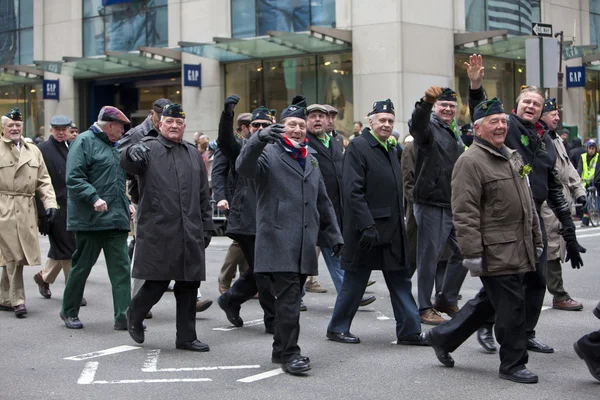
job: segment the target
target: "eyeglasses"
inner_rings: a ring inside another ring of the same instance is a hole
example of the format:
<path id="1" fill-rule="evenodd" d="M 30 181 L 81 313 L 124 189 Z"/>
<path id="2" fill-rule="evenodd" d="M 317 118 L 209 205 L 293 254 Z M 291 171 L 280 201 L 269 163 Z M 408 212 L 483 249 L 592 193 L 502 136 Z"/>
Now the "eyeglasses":
<path id="1" fill-rule="evenodd" d="M 260 127 L 265 128 L 272 124 L 268 122 L 253 122 L 251 123 L 252 127 L 257 128 L 258 128 Z"/>
<path id="2" fill-rule="evenodd" d="M 437 103 L 438 107 L 442 108 L 442 109 L 446 108 L 455 109 L 457 108 L 457 104 L 451 103 Z"/>

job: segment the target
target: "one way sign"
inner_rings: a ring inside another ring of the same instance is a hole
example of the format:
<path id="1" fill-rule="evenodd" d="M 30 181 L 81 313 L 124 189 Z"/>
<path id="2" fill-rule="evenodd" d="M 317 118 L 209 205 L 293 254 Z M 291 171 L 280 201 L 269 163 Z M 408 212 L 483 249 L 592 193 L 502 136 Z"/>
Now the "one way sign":
<path id="1" fill-rule="evenodd" d="M 553 30 L 551 24 L 546 24 L 540 23 L 534 22 L 536 23 L 532 23 L 532 34 L 536 36 L 547 37 L 552 37 Z"/>

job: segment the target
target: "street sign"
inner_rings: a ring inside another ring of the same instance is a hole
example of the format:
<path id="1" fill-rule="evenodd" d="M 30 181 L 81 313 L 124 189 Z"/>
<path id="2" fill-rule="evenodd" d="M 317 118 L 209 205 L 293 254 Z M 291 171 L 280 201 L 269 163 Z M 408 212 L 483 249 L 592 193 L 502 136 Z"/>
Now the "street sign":
<path id="1" fill-rule="evenodd" d="M 582 58 L 584 55 L 584 51 L 589 50 L 593 50 L 597 49 L 597 45 L 584 45 L 580 46 L 572 46 L 564 47 L 562 55 L 563 60 L 567 60 L 575 58 Z"/>
<path id="2" fill-rule="evenodd" d="M 532 35 L 544 37 L 552 37 L 553 30 L 552 29 L 552 25 L 550 24 L 546 24 L 535 22 L 533 23 L 532 24 Z"/>
<path id="3" fill-rule="evenodd" d="M 558 74 L 559 54 L 558 41 L 553 38 L 538 38 L 526 39 L 526 84 L 532 86 L 538 86 L 544 88 L 554 88 L 558 87 Z M 542 47 L 540 50 L 540 43 L 542 43 Z"/>
<path id="4" fill-rule="evenodd" d="M 575 87 L 586 87 L 585 67 L 581 66 L 575 67 L 570 67 L 566 66 L 566 74 L 567 80 L 566 85 L 567 89 Z"/>
<path id="5" fill-rule="evenodd" d="M 184 86 L 191 86 L 201 88 L 201 64 L 196 65 L 194 64 L 184 64 Z"/>

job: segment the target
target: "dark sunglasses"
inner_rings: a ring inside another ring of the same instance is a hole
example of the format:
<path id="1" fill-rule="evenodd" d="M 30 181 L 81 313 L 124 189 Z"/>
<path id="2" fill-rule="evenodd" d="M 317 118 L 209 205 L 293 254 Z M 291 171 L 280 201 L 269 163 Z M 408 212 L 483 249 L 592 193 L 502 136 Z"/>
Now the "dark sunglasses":
<path id="1" fill-rule="evenodd" d="M 251 124 L 253 128 L 258 128 L 260 127 L 265 128 L 271 125 L 271 123 L 265 122 L 252 122 Z"/>

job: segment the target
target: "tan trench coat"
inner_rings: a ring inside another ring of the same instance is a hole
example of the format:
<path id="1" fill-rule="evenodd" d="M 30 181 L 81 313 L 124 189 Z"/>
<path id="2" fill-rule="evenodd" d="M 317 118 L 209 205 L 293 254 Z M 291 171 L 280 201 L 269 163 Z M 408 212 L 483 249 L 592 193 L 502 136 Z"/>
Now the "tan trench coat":
<path id="1" fill-rule="evenodd" d="M 41 261 L 37 230 L 37 210 L 34 198 L 36 192 L 46 208 L 57 208 L 55 193 L 41 153 L 35 145 L 21 141 L 21 148 L 19 152 L 13 142 L 3 137 L 0 146 L 0 261 L 4 266 L 6 262 L 15 262 L 19 265 L 40 265 Z"/>
<path id="2" fill-rule="evenodd" d="M 575 199 L 586 195 L 586 191 L 581 182 L 580 177 L 570 160 L 561 138 L 558 137 L 552 140 L 557 153 L 557 157 L 555 167 L 558 173 L 560 180 L 563 185 L 563 193 L 568 203 L 572 208 Z M 542 218 L 547 232 L 548 245 L 547 250 L 548 260 L 564 259 L 566 254 L 566 245 L 562 237 L 559 233 L 561 226 L 557 218 L 545 201 L 541 209 Z"/>

